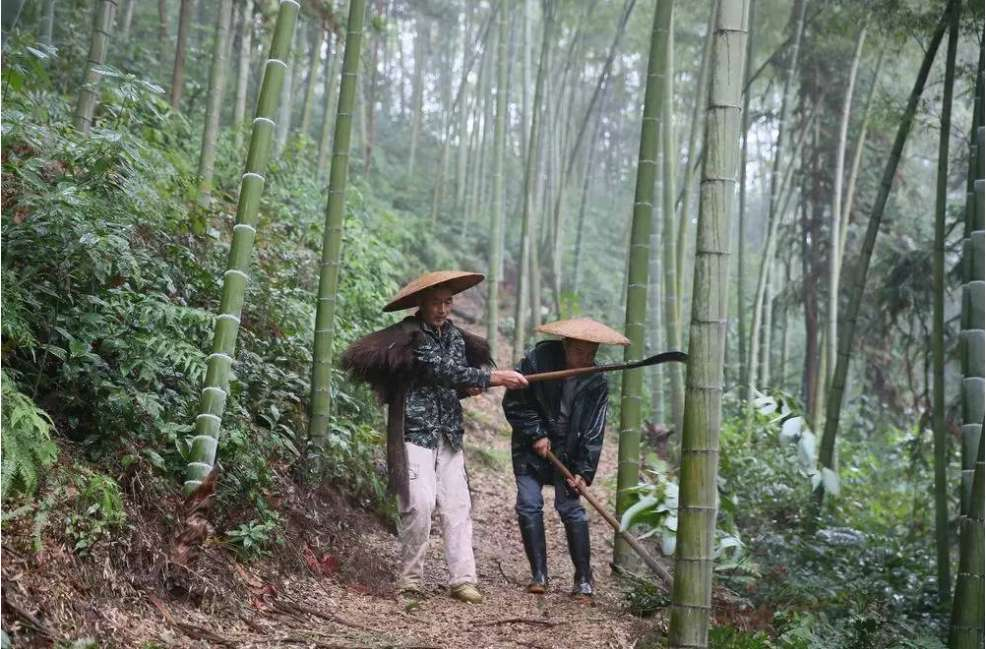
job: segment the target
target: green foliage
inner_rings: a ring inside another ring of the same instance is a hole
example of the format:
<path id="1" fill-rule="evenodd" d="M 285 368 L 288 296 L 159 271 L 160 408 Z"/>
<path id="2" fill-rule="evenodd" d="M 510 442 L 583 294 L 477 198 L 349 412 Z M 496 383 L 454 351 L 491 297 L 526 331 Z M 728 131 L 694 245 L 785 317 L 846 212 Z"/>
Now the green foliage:
<path id="1" fill-rule="evenodd" d="M 64 519 L 66 536 L 74 542 L 74 549 L 82 555 L 89 553 L 92 547 L 101 540 L 109 538 L 123 527 L 126 521 L 126 513 L 123 506 L 122 494 L 116 481 L 105 475 L 84 469 L 81 473 L 73 477 L 72 484 L 75 493 L 73 507 Z"/>
<path id="2" fill-rule="evenodd" d="M 723 630 L 722 646 L 759 646 L 786 649 L 844 649 L 870 647 L 938 646 L 937 636 L 943 616 L 935 612 L 934 557 L 924 535 L 913 532 L 931 526 L 924 513 L 930 512 L 930 466 L 914 462 L 914 450 L 925 435 L 874 425 L 863 418 L 846 421 L 847 433 L 842 441 L 840 494 L 830 499 L 815 525 L 807 514 L 812 504 L 810 475 L 815 459 L 798 442 L 807 429 L 803 424 L 785 429 L 785 423 L 799 418 L 797 403 L 788 396 L 777 394 L 767 415 L 730 402 L 721 431 L 721 508 L 730 510 L 762 575 L 756 582 L 730 571 L 720 572 L 720 581 L 751 598 L 750 605 L 775 611 L 769 642 L 755 635 Z M 907 480 L 887 480 L 887 466 L 910 466 Z"/>
<path id="3" fill-rule="evenodd" d="M 250 561 L 270 555 L 270 547 L 275 544 L 283 546 L 284 540 L 278 532 L 281 522 L 280 517 L 273 511 L 264 509 L 262 518 L 243 523 L 226 533 L 227 540 L 241 558 Z"/>
<path id="4" fill-rule="evenodd" d="M 34 401 L 58 422 L 58 432 L 79 443 L 88 460 L 112 473 L 134 462 L 148 463 L 178 486 L 212 332 L 233 221 L 233 198 L 243 152 L 232 150 L 229 133 L 221 141 L 216 186 L 214 207 L 201 215 L 207 236 L 197 235 L 189 218 L 198 145 L 194 127 L 166 107 L 160 87 L 135 72 L 106 67 L 101 84 L 101 100 L 91 137 L 84 138 L 68 127 L 72 98 L 59 93 L 64 52 L 29 51 L 17 36 L 4 39 L 5 68 L 3 244 L 4 485 L 33 490 L 37 468 L 53 460 L 56 447 L 47 440 L 51 421 L 18 391 L 9 379 L 34 387 Z M 299 459 L 311 455 L 306 432 L 314 300 L 325 193 L 311 172 L 314 152 L 300 145 L 272 166 L 261 207 L 258 240 L 220 443 L 219 524 L 246 531 L 257 548 L 261 531 L 275 537 L 279 522 L 264 515 L 277 481 L 288 477 Z M 347 207 L 336 355 L 355 337 L 393 321 L 378 311 L 403 278 L 397 261 L 422 238 L 405 226 L 424 221 L 386 206 L 357 183 L 351 189 Z M 312 480 L 328 479 L 368 506 L 383 508 L 385 485 L 379 465 L 381 414 L 370 392 L 338 375 L 333 387 L 337 409 L 333 440 Z M 83 551 L 117 523 L 113 503 L 94 497 L 67 525 Z M 93 527 L 81 521 L 86 509 L 96 503 L 99 522 Z M 442 258 L 441 245 L 430 243 L 435 258 Z M 43 507 L 29 510 L 43 517 Z"/>
<path id="5" fill-rule="evenodd" d="M 0 484 L 0 498 L 5 499 L 11 491 L 32 495 L 39 483 L 39 473 L 54 463 L 58 456 L 58 448 L 51 440 L 50 434 L 54 426 L 48 414 L 38 408 L 30 398 L 20 392 L 5 372 L 0 372 L 0 383 L 2 387 L 2 418 L 0 422 L 0 432 L 2 436 L 2 476 Z"/>

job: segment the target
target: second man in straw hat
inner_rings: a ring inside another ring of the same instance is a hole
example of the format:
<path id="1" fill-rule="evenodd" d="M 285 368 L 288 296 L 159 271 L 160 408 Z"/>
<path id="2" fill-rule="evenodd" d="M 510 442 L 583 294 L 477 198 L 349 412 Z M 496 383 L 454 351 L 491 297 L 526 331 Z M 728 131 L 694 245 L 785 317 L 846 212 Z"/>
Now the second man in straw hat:
<path id="1" fill-rule="evenodd" d="M 555 490 L 555 507 L 564 523 L 570 556 L 574 567 L 573 596 L 591 597 L 593 593 L 588 520 L 576 488 L 591 485 L 601 452 L 608 404 L 608 383 L 600 373 L 564 379 L 532 383 L 526 389 L 508 392 L 502 401 L 505 415 L 512 428 L 512 459 L 517 488 L 516 510 L 524 547 L 530 564 L 532 577 L 527 590 L 532 593 L 545 593 L 548 583 L 547 555 L 543 511 L 542 487 L 550 484 Z M 563 339 L 540 342 L 525 355 L 518 368 L 521 373 L 528 374 L 592 366 L 599 344 L 629 345 L 629 340 L 609 327 L 588 318 L 578 318 L 541 325 L 537 330 Z M 545 458 L 547 450 L 552 450 L 574 475 L 574 482 L 568 482 Z"/>

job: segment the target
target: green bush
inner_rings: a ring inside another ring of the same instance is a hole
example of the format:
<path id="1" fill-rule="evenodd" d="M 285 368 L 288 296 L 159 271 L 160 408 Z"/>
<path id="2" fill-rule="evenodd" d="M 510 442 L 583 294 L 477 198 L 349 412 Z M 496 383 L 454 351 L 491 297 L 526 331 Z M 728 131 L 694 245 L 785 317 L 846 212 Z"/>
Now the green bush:
<path id="1" fill-rule="evenodd" d="M 51 440 L 50 434 L 53 428 L 51 418 L 36 406 L 30 398 L 20 392 L 5 372 L 0 372 L 3 405 L 0 423 L 2 462 L 0 485 L 0 499 L 5 499 L 12 491 L 30 495 L 34 493 L 38 485 L 41 472 L 54 463 L 58 456 L 58 448 Z"/>

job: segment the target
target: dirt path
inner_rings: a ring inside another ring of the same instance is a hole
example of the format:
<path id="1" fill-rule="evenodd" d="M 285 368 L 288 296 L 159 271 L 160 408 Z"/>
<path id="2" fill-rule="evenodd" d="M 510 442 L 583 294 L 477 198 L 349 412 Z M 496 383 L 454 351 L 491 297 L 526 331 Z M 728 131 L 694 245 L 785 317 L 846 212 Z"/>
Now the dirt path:
<path id="1" fill-rule="evenodd" d="M 569 597 L 573 572 L 567 549 L 564 528 L 553 506 L 553 490 L 545 488 L 545 517 L 551 582 L 548 594 L 540 597 L 524 591 L 529 572 L 514 514 L 515 487 L 510 461 L 510 432 L 501 410 L 502 389 L 496 389 L 464 402 L 466 414 L 466 458 L 473 504 L 474 539 L 480 588 L 486 599 L 481 605 L 465 605 L 449 598 L 439 522 L 435 516 L 426 571 L 426 586 L 430 597 L 407 613 L 396 600 L 338 590 L 333 594 L 339 614 L 372 627 L 384 629 L 410 643 L 447 648 L 512 647 L 575 648 L 631 648 L 647 627 L 659 622 L 644 622 L 625 611 L 619 585 L 611 575 L 612 531 L 601 517 L 589 507 L 593 569 L 597 592 L 592 604 L 582 604 Z M 616 441 L 611 432 L 606 439 L 594 489 L 604 502 L 612 502 L 616 470 Z M 367 539 L 373 546 L 387 548 L 387 562 L 396 566 L 397 540 L 391 537 Z M 509 366 L 508 358 L 500 358 L 500 366 Z"/>
<path id="2" fill-rule="evenodd" d="M 646 630 L 665 623 L 660 619 L 643 621 L 624 611 L 622 594 L 611 573 L 612 532 L 603 519 L 588 507 L 597 595 L 589 605 L 570 599 L 572 571 L 563 527 L 553 507 L 553 492 L 545 488 L 545 515 L 551 584 L 546 596 L 525 593 L 528 568 L 514 514 L 515 487 L 510 463 L 509 430 L 499 406 L 503 390 L 497 389 L 466 401 L 466 456 L 473 502 L 474 540 L 480 589 L 486 597 L 482 605 L 466 605 L 449 598 L 440 527 L 436 513 L 426 568 L 428 598 L 410 610 L 392 592 L 398 547 L 397 537 L 365 512 L 313 492 L 295 493 L 287 515 L 301 519 L 274 561 L 240 564 L 219 548 L 206 546 L 206 555 L 190 569 L 181 572 L 172 564 L 163 575 L 158 568 L 172 531 L 165 523 L 157 536 L 135 537 L 112 553 L 82 562 L 65 546 L 50 545 L 39 555 L 15 552 L 4 539 L 4 623 L 16 622 L 15 638 L 34 638 L 14 646 L 45 647 L 87 636 L 107 647 L 178 648 L 232 647 L 243 648 L 302 647 L 317 649 L 373 649 L 525 647 L 542 648 L 630 648 Z M 611 431 L 607 436 L 593 492 L 611 504 L 615 481 L 616 441 Z"/>
<path id="3" fill-rule="evenodd" d="M 632 647 L 645 628 L 645 623 L 623 611 L 621 594 L 608 565 L 612 547 L 612 533 L 601 517 L 590 511 L 594 573 L 598 593 L 591 604 L 581 604 L 568 597 L 573 575 L 562 524 L 553 509 L 552 490 L 545 489 L 545 516 L 549 555 L 550 591 L 542 597 L 524 592 L 528 570 L 513 510 L 515 491 L 509 457 L 509 431 L 499 408 L 500 390 L 471 399 L 467 406 L 467 463 L 473 500 L 474 540 L 480 586 L 486 600 L 480 605 L 466 605 L 449 598 L 438 518 L 434 522 L 430 550 L 426 566 L 428 598 L 412 610 L 405 611 L 396 598 L 357 593 L 349 589 L 326 585 L 317 593 L 296 591 L 293 596 L 310 607 L 337 612 L 342 618 L 374 630 L 384 630 L 403 646 L 430 646 L 448 648 L 515 647 L 573 648 Z M 601 494 L 615 472 L 616 448 L 612 440 L 607 440 L 600 465 L 596 491 Z M 396 537 L 366 538 L 365 542 L 387 550 L 386 562 L 394 566 L 397 549 Z M 326 598 L 333 600 L 330 610 L 326 608 Z"/>

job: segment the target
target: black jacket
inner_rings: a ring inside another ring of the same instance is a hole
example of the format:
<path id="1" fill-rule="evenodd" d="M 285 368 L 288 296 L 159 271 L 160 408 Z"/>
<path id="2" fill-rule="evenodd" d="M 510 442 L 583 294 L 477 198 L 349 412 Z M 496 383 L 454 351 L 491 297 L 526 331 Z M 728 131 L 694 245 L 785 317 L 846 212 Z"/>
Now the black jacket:
<path id="1" fill-rule="evenodd" d="M 503 401 L 505 415 L 512 428 L 512 455 L 514 474 L 538 474 L 544 482 L 553 470 L 549 462 L 534 453 L 532 446 L 536 440 L 546 436 L 550 437 L 552 450 L 573 473 L 581 475 L 588 485 L 592 483 L 601 453 L 608 402 L 608 383 L 601 373 L 573 378 L 576 383 L 568 430 L 558 430 L 557 424 L 560 412 L 563 381 L 547 381 L 534 383 L 524 390 L 507 391 Z M 524 374 L 565 369 L 564 350 L 560 341 L 543 341 L 530 350 L 516 369 Z"/>

